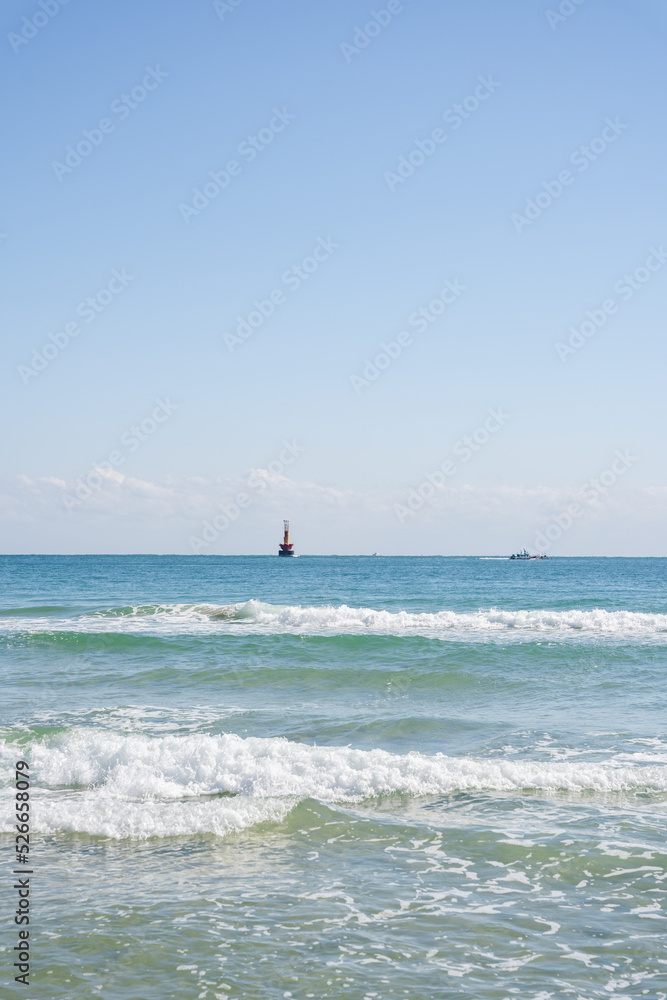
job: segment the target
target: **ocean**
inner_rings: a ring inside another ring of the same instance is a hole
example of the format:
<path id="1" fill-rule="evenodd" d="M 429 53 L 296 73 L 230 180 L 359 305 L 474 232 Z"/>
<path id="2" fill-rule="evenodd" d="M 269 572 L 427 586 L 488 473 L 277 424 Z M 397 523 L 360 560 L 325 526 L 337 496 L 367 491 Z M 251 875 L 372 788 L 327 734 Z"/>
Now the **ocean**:
<path id="1" fill-rule="evenodd" d="M 4 876 L 3 961 L 7 995 L 37 1000 L 102 996 L 105 1000 L 331 998 L 335 1000 L 511 1000 L 667 998 L 665 863 L 667 859 L 667 559 L 568 558 L 523 562 L 497 558 L 393 557 L 36 556 L 0 556 L 2 844 L 13 865 L 15 761 L 26 759 L 31 777 L 30 987 L 13 983 L 13 875 Z"/>

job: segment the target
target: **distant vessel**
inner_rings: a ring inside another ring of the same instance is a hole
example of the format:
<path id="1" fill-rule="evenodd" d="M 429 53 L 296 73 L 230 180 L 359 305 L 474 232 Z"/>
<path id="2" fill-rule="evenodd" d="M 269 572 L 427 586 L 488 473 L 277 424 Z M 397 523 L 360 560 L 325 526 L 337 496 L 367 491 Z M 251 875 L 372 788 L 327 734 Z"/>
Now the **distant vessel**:
<path id="1" fill-rule="evenodd" d="M 279 546 L 279 550 L 278 555 L 284 557 L 294 557 L 295 553 L 293 550 L 293 543 L 290 543 L 289 538 L 289 520 L 284 520 L 284 537 L 283 542 Z"/>
<path id="2" fill-rule="evenodd" d="M 524 550 L 516 554 L 512 554 L 509 558 L 514 560 L 550 559 L 546 554 L 539 554 L 531 555 L 524 547 Z"/>

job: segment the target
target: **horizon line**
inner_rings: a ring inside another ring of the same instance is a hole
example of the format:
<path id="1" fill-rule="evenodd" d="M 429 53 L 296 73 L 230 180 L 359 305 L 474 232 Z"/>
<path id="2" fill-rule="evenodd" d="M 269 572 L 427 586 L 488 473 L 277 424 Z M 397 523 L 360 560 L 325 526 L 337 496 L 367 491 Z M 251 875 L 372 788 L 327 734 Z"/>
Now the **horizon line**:
<path id="1" fill-rule="evenodd" d="M 31 557 L 64 557 L 71 558 L 116 557 L 197 558 L 278 558 L 276 553 L 222 553 L 124 552 L 120 553 L 106 552 L 93 552 L 79 553 L 63 552 L 52 553 L 38 552 L 23 552 L 21 553 L 0 553 L 0 558 Z M 296 558 L 405 558 L 506 559 L 511 562 L 511 557 L 503 553 L 469 554 L 440 554 L 360 553 L 295 553 Z M 667 555 L 618 555 L 569 554 L 549 556 L 547 561 L 554 559 L 582 558 L 635 559 L 665 559 Z"/>

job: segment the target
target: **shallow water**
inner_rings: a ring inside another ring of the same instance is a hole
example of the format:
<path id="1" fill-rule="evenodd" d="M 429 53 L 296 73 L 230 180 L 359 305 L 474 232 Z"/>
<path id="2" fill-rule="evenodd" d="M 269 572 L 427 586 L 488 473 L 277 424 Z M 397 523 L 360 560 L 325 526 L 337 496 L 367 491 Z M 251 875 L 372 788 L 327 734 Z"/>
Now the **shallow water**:
<path id="1" fill-rule="evenodd" d="M 1 557 L 0 648 L 3 690 L 1 762 L 3 839 L 10 845 L 13 762 L 26 755 L 33 771 L 34 953 L 32 997 L 356 998 L 598 998 L 667 998 L 664 892 L 667 821 L 667 740 L 665 706 L 667 651 L 667 559 L 557 559 L 524 563 L 472 558 L 299 557 L 25 557 Z"/>

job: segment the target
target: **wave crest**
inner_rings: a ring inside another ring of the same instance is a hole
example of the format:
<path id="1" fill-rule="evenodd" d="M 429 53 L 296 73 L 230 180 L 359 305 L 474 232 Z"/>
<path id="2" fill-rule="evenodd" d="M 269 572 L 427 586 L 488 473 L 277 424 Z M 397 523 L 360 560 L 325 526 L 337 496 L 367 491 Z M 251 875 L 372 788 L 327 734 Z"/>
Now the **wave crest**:
<path id="1" fill-rule="evenodd" d="M 667 634 L 667 614 L 597 609 L 552 610 L 548 609 L 508 610 L 494 608 L 469 612 L 446 610 L 431 612 L 393 611 L 343 605 L 273 605 L 252 599 L 231 605 L 194 604 L 128 606 L 58 619 L 41 617 L 30 620 L 19 616 L 0 619 L 0 631 L 5 634 L 36 632 L 53 635 L 62 632 L 97 633 L 106 632 L 112 625 L 113 631 L 137 634 L 186 635 L 216 634 L 226 629 L 251 634 L 364 635 L 421 636 L 429 638 L 462 637 L 469 638 L 548 633 L 559 637 L 581 635 L 589 636 L 636 637 L 659 640 Z"/>
<path id="2" fill-rule="evenodd" d="M 297 802 L 310 797 L 324 803 L 358 803 L 385 795 L 434 796 L 462 792 L 558 792 L 643 795 L 667 793 L 667 767 L 663 764 L 628 764 L 624 762 L 542 761 L 518 759 L 429 756 L 420 753 L 394 754 L 387 751 L 305 745 L 278 738 L 243 738 L 236 735 L 147 737 L 100 730 L 75 730 L 34 743 L 29 754 L 35 783 L 33 826 L 36 832 L 73 831 L 117 837 L 167 836 L 208 832 L 220 835 L 262 822 L 281 822 Z M 4 778 L 9 786 L 17 746 L 3 745 Z M 1 832 L 11 832 L 11 824 L 4 824 Z"/>
<path id="3" fill-rule="evenodd" d="M 246 602 L 222 607 L 199 606 L 192 609 L 214 620 L 224 620 L 253 622 L 266 629 L 307 631 L 366 632 L 401 635 L 418 634 L 432 635 L 450 631 L 482 632 L 510 630 L 525 630 L 606 633 L 610 634 L 667 633 L 667 614 L 660 614 L 623 611 L 607 611 L 602 609 L 557 611 L 544 609 L 528 610 L 503 610 L 495 608 L 473 612 L 457 612 L 448 610 L 420 613 L 327 605 L 319 606 L 275 606 L 251 600 Z"/>

